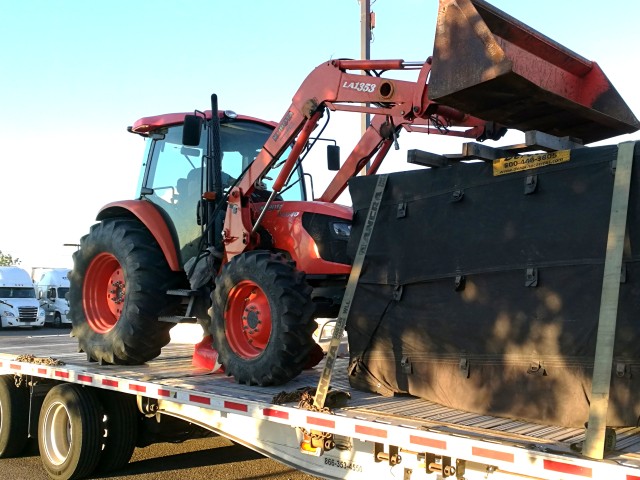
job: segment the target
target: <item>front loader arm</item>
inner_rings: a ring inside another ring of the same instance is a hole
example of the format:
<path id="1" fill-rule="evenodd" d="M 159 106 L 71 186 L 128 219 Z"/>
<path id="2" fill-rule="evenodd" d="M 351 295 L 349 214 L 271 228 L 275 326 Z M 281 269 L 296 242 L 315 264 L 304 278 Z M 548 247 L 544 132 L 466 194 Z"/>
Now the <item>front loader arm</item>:
<path id="1" fill-rule="evenodd" d="M 321 64 L 307 77 L 295 95 L 289 108 L 238 185 L 230 192 L 223 235 L 227 260 L 257 244 L 249 206 L 251 194 L 267 172 L 278 160 L 288 147 L 293 147 L 273 185 L 273 195 L 281 191 L 325 109 L 374 114 L 370 126 L 334 178 L 320 200 L 333 202 L 345 188 L 349 179 L 360 172 L 372 157 L 377 155 L 369 174 L 375 173 L 401 128 L 414 131 L 421 128 L 426 132 L 437 134 L 449 133 L 447 129 L 435 128 L 429 124 L 468 127 L 466 131 L 457 131 L 456 135 L 479 137 L 484 131 L 485 122 L 452 108 L 437 104 L 428 99 L 428 87 L 426 82 L 430 69 L 430 62 L 410 63 L 399 60 L 334 60 Z M 420 69 L 417 83 L 380 77 L 382 71 Z M 368 74 L 350 73 L 349 70 L 366 70 Z"/>

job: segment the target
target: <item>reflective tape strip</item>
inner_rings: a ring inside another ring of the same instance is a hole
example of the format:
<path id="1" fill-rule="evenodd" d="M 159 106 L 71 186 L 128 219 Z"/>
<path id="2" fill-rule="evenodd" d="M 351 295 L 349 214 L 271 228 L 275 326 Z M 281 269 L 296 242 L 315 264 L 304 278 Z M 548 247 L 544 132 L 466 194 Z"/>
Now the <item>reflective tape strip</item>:
<path id="1" fill-rule="evenodd" d="M 278 418 L 288 420 L 289 416 L 288 412 L 270 408 L 264 408 L 263 411 L 263 416 Z"/>
<path id="2" fill-rule="evenodd" d="M 506 452 L 494 450 L 478 447 L 472 447 L 472 454 L 480 457 L 510 463 L 514 463 L 515 459 L 514 454 Z"/>
<path id="3" fill-rule="evenodd" d="M 447 450 L 447 445 L 446 441 L 414 435 L 410 435 L 410 444 L 417 445 L 430 448 L 434 448 L 442 450 Z"/>
<path id="4" fill-rule="evenodd" d="M 324 427 L 334 429 L 336 428 L 336 422 L 334 421 L 316 417 L 308 416 L 307 417 L 307 423 L 310 425 Z"/>
<path id="5" fill-rule="evenodd" d="M 243 412 L 248 412 L 248 405 L 235 402 L 228 401 L 224 401 L 224 408 Z"/>
<path id="6" fill-rule="evenodd" d="M 383 438 L 387 438 L 388 434 L 387 430 L 372 427 L 363 425 L 355 425 L 355 432 L 359 434 L 376 437 Z"/>
<path id="7" fill-rule="evenodd" d="M 585 477 L 586 478 L 592 478 L 592 469 L 590 468 L 584 467 L 577 465 L 545 459 L 543 463 L 545 470 Z"/>
<path id="8" fill-rule="evenodd" d="M 191 394 L 188 398 L 190 402 L 191 402 L 204 405 L 210 405 L 212 400 L 208 397 L 203 396 L 199 395 Z"/>

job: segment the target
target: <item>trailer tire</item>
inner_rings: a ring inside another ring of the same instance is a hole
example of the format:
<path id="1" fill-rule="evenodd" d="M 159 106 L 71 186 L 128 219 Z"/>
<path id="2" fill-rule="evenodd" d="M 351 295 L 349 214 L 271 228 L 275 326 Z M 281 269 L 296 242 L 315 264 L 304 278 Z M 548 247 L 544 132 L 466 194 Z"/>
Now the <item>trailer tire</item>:
<path id="1" fill-rule="evenodd" d="M 316 327 L 313 317 L 315 308 L 311 298 L 311 287 L 306 283 L 304 273 L 295 269 L 293 262 L 287 261 L 283 255 L 262 251 L 251 251 L 236 256 L 224 266 L 221 272 L 216 278 L 216 287 L 212 295 L 213 307 L 211 330 L 214 346 L 227 375 L 233 376 L 238 383 L 265 386 L 283 384 L 298 375 L 306 365 L 315 343 L 312 334 Z"/>
<path id="2" fill-rule="evenodd" d="M 13 375 L 2 375 L 0 378 L 0 458 L 14 457 L 20 455 L 24 450 L 28 440 L 29 408 L 29 391 L 24 387 L 16 387 Z"/>
<path id="3" fill-rule="evenodd" d="M 42 463 L 49 476 L 54 479 L 67 480 L 85 477 L 92 473 L 99 462 L 102 446 L 102 428 L 103 408 L 92 389 L 73 384 L 60 384 L 52 388 L 47 394 L 43 402 L 38 423 L 38 442 Z"/>
<path id="4" fill-rule="evenodd" d="M 186 278 L 183 272 L 178 273 L 171 270 L 156 240 L 146 228 L 137 220 L 125 218 L 110 218 L 92 226 L 90 233 L 82 238 L 80 249 L 73 254 L 74 267 L 70 274 L 70 318 L 73 326 L 71 334 L 78 339 L 80 350 L 86 352 L 90 358 L 101 363 L 134 365 L 141 364 L 158 356 L 163 348 L 170 340 L 169 331 L 174 324 L 159 321 L 158 317 L 164 312 L 170 314 L 180 301 L 179 297 L 165 294 L 168 289 L 183 288 Z"/>
<path id="5" fill-rule="evenodd" d="M 124 467 L 129 461 L 135 449 L 138 436 L 139 420 L 135 396 L 123 394 L 118 392 L 102 391 L 100 399 L 105 413 L 105 424 L 103 430 L 105 434 L 103 439 L 104 447 L 96 470 L 102 473 L 108 473 Z"/>

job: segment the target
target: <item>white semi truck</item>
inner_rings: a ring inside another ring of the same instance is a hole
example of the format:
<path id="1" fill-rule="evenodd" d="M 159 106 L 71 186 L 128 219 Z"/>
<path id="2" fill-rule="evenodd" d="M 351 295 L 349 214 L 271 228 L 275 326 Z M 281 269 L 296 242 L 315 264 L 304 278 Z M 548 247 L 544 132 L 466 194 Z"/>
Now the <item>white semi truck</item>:
<path id="1" fill-rule="evenodd" d="M 0 328 L 17 327 L 26 327 L 39 328 L 44 326 L 45 318 L 44 311 L 37 300 L 34 285 L 28 273 L 22 268 L 15 266 L 4 266 L 0 268 Z"/>
<path id="2" fill-rule="evenodd" d="M 67 317 L 69 310 L 68 294 L 69 290 L 68 268 L 52 268 L 42 271 L 40 278 L 35 284 L 36 288 L 37 296 L 45 313 L 45 323 L 52 323 L 54 327 L 60 327 L 63 325 L 70 325 L 71 321 Z"/>

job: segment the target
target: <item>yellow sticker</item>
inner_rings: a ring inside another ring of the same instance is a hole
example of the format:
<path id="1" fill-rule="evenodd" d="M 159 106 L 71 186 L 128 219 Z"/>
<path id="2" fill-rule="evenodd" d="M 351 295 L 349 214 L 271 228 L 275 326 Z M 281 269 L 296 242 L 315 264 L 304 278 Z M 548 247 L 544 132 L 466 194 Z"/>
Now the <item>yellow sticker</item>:
<path id="1" fill-rule="evenodd" d="M 553 152 L 538 154 L 522 155 L 498 159 L 493 161 L 493 176 L 498 176 L 542 167 L 566 162 L 570 161 L 570 150 L 562 150 Z"/>

